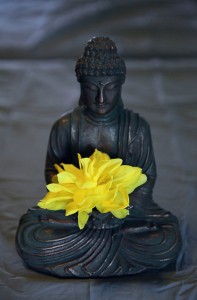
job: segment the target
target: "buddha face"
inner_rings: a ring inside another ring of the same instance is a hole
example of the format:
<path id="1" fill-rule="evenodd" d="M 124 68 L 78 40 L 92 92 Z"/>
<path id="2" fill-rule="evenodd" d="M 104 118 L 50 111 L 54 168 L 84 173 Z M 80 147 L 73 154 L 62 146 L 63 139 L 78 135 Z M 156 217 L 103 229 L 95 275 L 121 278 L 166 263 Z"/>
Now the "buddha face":
<path id="1" fill-rule="evenodd" d="M 108 113 L 113 109 L 120 99 L 121 97 L 121 88 L 123 81 L 124 80 L 121 80 L 119 76 L 84 76 L 81 81 L 81 90 L 84 103 L 89 111 L 95 114 L 100 115 L 104 115 Z"/>

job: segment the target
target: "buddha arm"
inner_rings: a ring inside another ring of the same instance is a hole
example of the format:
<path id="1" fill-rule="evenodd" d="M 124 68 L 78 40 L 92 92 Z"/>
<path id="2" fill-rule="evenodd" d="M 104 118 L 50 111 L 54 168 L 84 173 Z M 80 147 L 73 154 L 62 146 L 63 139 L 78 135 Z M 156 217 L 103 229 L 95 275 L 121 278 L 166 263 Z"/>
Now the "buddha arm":
<path id="1" fill-rule="evenodd" d="M 130 195 L 131 205 L 134 205 L 138 212 L 144 210 L 145 206 L 150 207 L 150 203 L 153 203 L 152 198 L 152 191 L 155 183 L 156 177 L 156 167 L 154 155 L 153 151 L 151 135 L 149 126 L 147 122 L 142 118 L 138 117 L 136 124 L 135 133 L 132 137 L 129 137 L 130 142 L 128 146 L 129 150 L 129 158 L 127 163 L 133 166 L 137 166 L 141 168 L 143 173 L 147 175 L 147 182 L 138 188 Z"/>
<path id="2" fill-rule="evenodd" d="M 71 150 L 70 147 L 70 117 L 69 115 L 65 115 L 54 124 L 51 130 L 51 131 L 48 144 L 46 160 L 45 169 L 45 177 L 47 184 L 51 182 L 52 181 L 52 177 L 57 174 L 57 172 L 54 166 L 54 164 L 59 164 L 63 162 L 65 163 L 69 163 L 70 161 Z"/>

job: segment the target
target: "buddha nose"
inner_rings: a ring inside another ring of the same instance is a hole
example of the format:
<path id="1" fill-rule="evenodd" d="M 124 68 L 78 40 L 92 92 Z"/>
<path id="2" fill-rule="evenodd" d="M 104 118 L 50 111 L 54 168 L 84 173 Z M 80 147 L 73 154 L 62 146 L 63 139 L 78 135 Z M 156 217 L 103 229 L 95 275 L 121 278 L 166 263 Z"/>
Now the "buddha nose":
<path id="1" fill-rule="evenodd" d="M 103 88 L 102 87 L 99 91 L 98 99 L 98 103 L 101 104 L 105 103 L 104 102 Z"/>

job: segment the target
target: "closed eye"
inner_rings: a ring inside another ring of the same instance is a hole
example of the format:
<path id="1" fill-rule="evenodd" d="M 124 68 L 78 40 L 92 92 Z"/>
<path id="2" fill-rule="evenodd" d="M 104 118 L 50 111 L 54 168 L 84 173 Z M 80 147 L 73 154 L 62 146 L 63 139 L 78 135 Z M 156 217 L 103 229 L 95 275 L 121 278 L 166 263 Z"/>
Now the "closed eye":
<path id="1" fill-rule="evenodd" d="M 105 90 L 110 90 L 108 91 L 113 90 L 120 87 L 120 84 L 118 83 L 110 83 L 105 86 Z"/>
<path id="2" fill-rule="evenodd" d="M 83 86 L 83 88 L 94 91 L 97 91 L 98 89 L 98 87 L 96 85 L 88 83 L 84 83 Z"/>

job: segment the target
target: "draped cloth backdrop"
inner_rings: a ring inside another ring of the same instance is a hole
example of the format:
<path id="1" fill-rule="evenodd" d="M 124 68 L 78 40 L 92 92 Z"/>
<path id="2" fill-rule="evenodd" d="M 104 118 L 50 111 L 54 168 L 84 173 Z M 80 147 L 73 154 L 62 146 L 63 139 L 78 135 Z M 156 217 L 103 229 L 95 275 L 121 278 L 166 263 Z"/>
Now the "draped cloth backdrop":
<path id="1" fill-rule="evenodd" d="M 197 299 L 197 193 L 196 166 L 197 88 L 196 84 L 197 72 L 197 2 L 193 0 L 172 1 L 158 0 L 121 0 L 78 1 L 66 0 L 48 1 L 0 0 L 0 163 L 1 167 L 0 180 L 0 199 L 1 203 L 0 218 L 0 247 L 1 251 L 0 262 L 0 294 L 2 299 L 76 299 L 96 300 L 101 299 L 125 300 L 130 299 L 171 299 L 184 300 Z M 76 80 L 74 70 L 76 59 L 80 56 L 87 41 L 94 36 L 108 36 L 115 41 L 120 54 L 125 59 L 127 67 L 127 76 L 122 95 L 125 106 L 143 116 L 150 123 L 157 166 L 158 177 L 154 191 L 154 199 L 159 205 L 175 214 L 179 218 L 183 244 L 182 250 L 177 261 L 176 271 L 162 271 L 158 274 L 153 273 L 123 278 L 89 279 L 64 280 L 37 273 L 25 268 L 15 249 L 15 235 L 20 217 L 28 208 L 33 206 L 45 195 L 44 168 L 47 143 L 50 130 L 53 123 L 61 114 L 72 109 L 77 105 L 79 96 L 79 85 Z"/>

